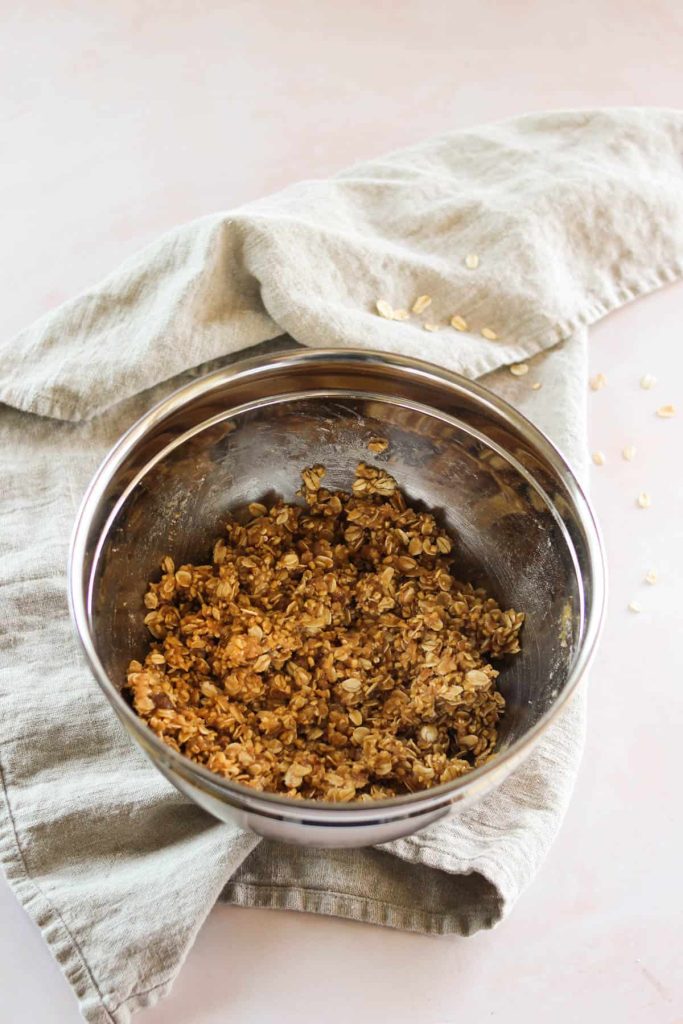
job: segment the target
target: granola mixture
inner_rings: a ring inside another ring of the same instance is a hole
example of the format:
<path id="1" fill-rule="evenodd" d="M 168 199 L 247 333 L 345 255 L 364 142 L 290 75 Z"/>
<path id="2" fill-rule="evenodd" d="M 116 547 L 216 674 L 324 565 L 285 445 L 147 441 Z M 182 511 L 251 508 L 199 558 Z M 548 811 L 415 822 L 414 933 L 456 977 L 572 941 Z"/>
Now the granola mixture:
<path id="1" fill-rule="evenodd" d="M 505 701 L 496 688 L 495 660 L 518 651 L 523 612 L 504 611 L 483 591 L 456 580 L 452 538 L 438 526 L 432 513 L 412 510 L 386 470 L 360 463 L 350 493 L 324 489 L 322 465 L 303 470 L 302 506 L 277 501 L 271 508 L 253 503 L 246 524 L 231 518 L 214 547 L 211 564 L 175 566 L 170 556 L 163 559 L 161 580 L 148 584 L 145 621 L 153 639 L 144 662 L 130 662 L 126 686 L 134 709 L 169 746 L 226 778 L 267 792 L 332 801 L 371 800 L 424 789 L 463 775 L 492 757 Z"/>

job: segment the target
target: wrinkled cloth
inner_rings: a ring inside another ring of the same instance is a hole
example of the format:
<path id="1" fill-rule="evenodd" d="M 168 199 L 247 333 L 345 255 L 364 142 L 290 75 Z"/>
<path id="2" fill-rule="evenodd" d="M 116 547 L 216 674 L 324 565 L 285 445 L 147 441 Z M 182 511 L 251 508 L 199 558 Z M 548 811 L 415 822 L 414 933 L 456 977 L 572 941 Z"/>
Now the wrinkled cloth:
<path id="1" fill-rule="evenodd" d="M 87 481 L 104 453 L 137 417 L 173 389 L 251 346 L 355 346 L 417 355 L 472 377 L 481 377 L 549 434 L 581 475 L 585 469 L 586 327 L 608 311 L 680 276 L 683 265 L 683 112 L 661 110 L 606 110 L 537 115 L 444 136 L 234 210 L 205 217 L 159 238 L 98 285 L 44 317 L 0 349 L 0 457 L 2 468 L 0 566 L 3 600 L 0 639 L 0 860 L 17 895 L 36 922 L 77 995 L 83 1016 L 94 1024 L 125 1024 L 135 1009 L 154 1003 L 168 991 L 206 915 L 218 898 L 240 905 L 307 910 L 424 932 L 468 934 L 500 922 L 535 875 L 562 821 L 581 759 L 586 697 L 581 690 L 523 765 L 496 791 L 447 821 L 378 849 L 327 851 L 287 848 L 214 820 L 173 789 L 130 741 L 83 663 L 69 620 L 65 575 L 69 534 Z M 421 293 L 433 296 L 426 315 L 404 323 L 380 318 L 374 310 L 377 298 L 404 309 Z M 504 367 L 531 358 L 531 377 L 514 379 Z M 446 326 L 456 312 L 470 325 L 463 333 Z M 425 318 L 443 327 L 432 334 L 420 325 Z M 466 254 L 479 255 L 476 271 L 466 268 Z M 497 342 L 481 337 L 483 326 L 497 332 Z"/>

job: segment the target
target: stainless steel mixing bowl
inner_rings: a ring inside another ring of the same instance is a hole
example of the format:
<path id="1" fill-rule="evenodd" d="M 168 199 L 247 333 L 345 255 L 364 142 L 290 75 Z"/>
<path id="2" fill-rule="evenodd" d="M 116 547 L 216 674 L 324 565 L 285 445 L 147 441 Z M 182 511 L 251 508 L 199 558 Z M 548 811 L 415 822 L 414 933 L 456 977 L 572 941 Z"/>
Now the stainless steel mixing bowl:
<path id="1" fill-rule="evenodd" d="M 547 438 L 515 410 L 479 385 L 420 361 L 364 351 L 300 351 L 242 362 L 191 383 L 152 409 L 120 439 L 98 470 L 83 501 L 75 529 L 70 560 L 69 592 L 74 622 L 93 673 L 131 737 L 177 788 L 212 814 L 269 837 L 316 846 L 356 846 L 379 843 L 417 831 L 490 791 L 529 755 L 573 693 L 594 652 L 603 610 L 605 582 L 601 543 L 591 509 L 570 468 Z M 135 715 L 120 692 L 129 659 L 142 656 L 147 640 L 142 599 L 148 581 L 158 573 L 160 557 L 169 552 L 177 563 L 206 559 L 228 511 L 275 494 L 293 498 L 301 468 L 321 461 L 327 468 L 326 485 L 348 487 L 357 461 L 371 458 L 366 445 L 373 434 L 390 439 L 388 467 L 412 501 L 437 509 L 457 538 L 457 576 L 484 583 L 504 605 L 526 611 L 521 654 L 504 663 L 499 682 L 507 702 L 497 757 L 471 774 L 430 790 L 368 804 L 328 804 L 261 793 L 218 777 L 170 749 Z"/>

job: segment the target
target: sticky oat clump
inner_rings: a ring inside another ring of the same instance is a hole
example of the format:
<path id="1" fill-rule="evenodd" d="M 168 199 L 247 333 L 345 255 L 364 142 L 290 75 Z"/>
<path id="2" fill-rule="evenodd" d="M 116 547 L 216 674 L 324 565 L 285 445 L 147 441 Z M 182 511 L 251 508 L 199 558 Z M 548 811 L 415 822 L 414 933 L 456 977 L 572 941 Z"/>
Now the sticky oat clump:
<path id="1" fill-rule="evenodd" d="M 395 480 L 385 470 L 360 463 L 350 493 L 323 488 L 324 468 L 316 465 L 302 472 L 304 504 L 251 504 L 247 523 L 230 518 L 208 564 L 175 566 L 170 556 L 163 559 L 161 580 L 149 584 L 144 600 L 152 643 L 143 663 L 131 661 L 126 684 L 134 709 L 169 746 L 224 777 L 257 789 L 297 797 L 342 801 L 385 798 L 434 786 L 469 772 L 492 756 L 505 703 L 496 686 L 495 660 L 518 651 L 523 612 L 504 611 L 484 591 L 458 581 L 452 539 L 430 513 L 410 509 Z"/>

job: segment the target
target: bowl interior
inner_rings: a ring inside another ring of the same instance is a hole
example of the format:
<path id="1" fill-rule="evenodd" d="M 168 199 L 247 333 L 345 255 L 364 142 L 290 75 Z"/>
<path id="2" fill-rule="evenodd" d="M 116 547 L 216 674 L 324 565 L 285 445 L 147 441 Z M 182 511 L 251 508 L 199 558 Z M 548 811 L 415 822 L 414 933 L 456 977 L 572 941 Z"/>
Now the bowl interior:
<path id="1" fill-rule="evenodd" d="M 230 410 L 213 407 L 209 418 L 180 433 L 171 429 L 145 454 L 140 452 L 112 506 L 91 563 L 87 610 L 95 649 L 112 683 L 121 688 L 129 659 L 142 655 L 148 639 L 142 600 L 148 581 L 159 577 L 161 557 L 169 553 L 176 563 L 206 562 L 228 512 L 237 512 L 250 502 L 280 496 L 294 501 L 301 468 L 320 462 L 327 468 L 326 486 L 349 489 L 356 464 L 361 460 L 383 465 L 395 477 L 411 503 L 434 509 L 456 538 L 453 573 L 457 578 L 485 585 L 504 607 L 526 612 L 521 654 L 498 663 L 500 686 L 509 706 L 501 728 L 501 749 L 520 739 L 552 705 L 567 681 L 580 642 L 584 615 L 583 581 L 560 493 L 547 471 L 526 452 L 504 450 L 495 429 L 487 430 L 483 417 L 463 418 L 423 407 L 417 402 L 377 395 L 338 392 L 283 395 Z M 389 449 L 375 456 L 366 447 L 374 435 L 388 438 Z"/>

